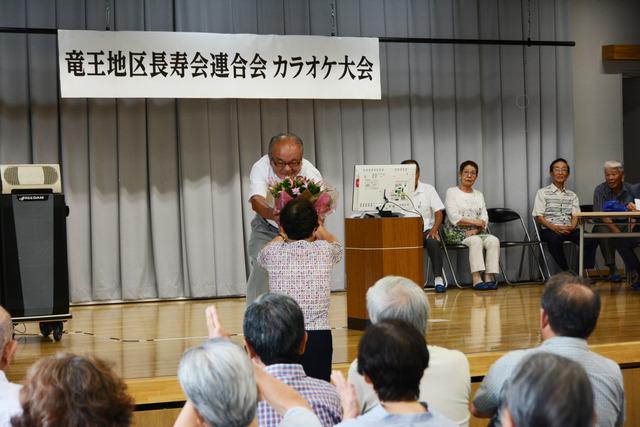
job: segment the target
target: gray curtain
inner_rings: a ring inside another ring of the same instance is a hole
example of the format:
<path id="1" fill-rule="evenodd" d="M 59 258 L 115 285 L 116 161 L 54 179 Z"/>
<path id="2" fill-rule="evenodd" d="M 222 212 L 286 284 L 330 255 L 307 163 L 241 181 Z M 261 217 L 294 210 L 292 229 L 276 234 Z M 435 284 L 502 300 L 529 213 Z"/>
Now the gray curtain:
<path id="1" fill-rule="evenodd" d="M 68 252 L 72 301 L 243 294 L 249 267 L 245 250 L 253 214 L 247 201 L 249 168 L 264 152 L 270 136 L 285 129 L 299 134 L 305 142 L 305 155 L 340 192 L 340 204 L 327 225 L 342 238 L 344 217 L 350 215 L 354 163 L 396 163 L 411 157 L 421 162 L 424 180 L 434 184 L 441 195 L 456 182 L 456 164 L 470 158 L 481 164 L 477 188 L 484 192 L 488 206 L 508 206 L 528 218 L 535 191 L 546 182 L 548 162 L 560 155 L 573 160 L 573 132 L 570 48 L 407 44 L 381 44 L 382 101 L 138 99 L 59 99 L 55 36 L 0 34 L 0 163 L 62 163 L 64 189 L 71 214 L 68 219 Z M 568 40 L 568 0 L 180 0 L 3 0 L 0 4 L 0 26 L 105 30 L 107 24 L 114 30 L 188 31 L 231 33 L 487 38 Z M 334 289 L 344 288 L 344 266 L 335 269 Z"/>

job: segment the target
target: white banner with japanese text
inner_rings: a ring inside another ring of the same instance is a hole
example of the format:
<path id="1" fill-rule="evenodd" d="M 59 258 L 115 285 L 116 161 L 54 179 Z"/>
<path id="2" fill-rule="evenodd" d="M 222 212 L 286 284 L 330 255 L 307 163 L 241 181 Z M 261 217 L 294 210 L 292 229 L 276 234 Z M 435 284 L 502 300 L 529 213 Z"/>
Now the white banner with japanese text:
<path id="1" fill-rule="evenodd" d="M 67 98 L 258 98 L 375 99 L 381 99 L 379 47 L 377 38 L 194 33 L 179 32 L 100 31 L 58 30 L 61 97 Z"/>

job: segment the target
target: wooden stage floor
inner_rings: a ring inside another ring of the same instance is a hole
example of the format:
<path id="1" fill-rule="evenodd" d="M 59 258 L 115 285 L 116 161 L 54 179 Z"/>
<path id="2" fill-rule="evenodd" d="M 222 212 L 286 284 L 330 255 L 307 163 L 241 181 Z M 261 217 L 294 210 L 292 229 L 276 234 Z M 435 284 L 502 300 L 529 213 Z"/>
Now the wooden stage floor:
<path id="1" fill-rule="evenodd" d="M 206 329 L 203 312 L 206 306 L 213 303 L 217 306 L 227 330 L 234 334 L 234 340 L 241 343 L 242 321 L 245 304 L 244 298 L 83 306 L 71 307 L 73 319 L 66 323 L 63 339 L 58 343 L 38 335 L 36 323 L 18 324 L 15 329 L 19 345 L 15 359 L 8 372 L 10 380 L 22 381 L 27 368 L 37 359 L 60 351 L 95 354 L 113 362 L 118 373 L 126 380 L 175 377 L 179 359 L 184 350 L 206 339 Z M 428 343 L 461 350 L 469 356 L 478 356 L 534 346 L 541 342 L 538 328 L 540 285 L 519 285 L 515 286 L 503 286 L 495 292 L 480 292 L 467 289 L 450 289 L 444 295 L 426 291 L 431 307 L 431 311 L 427 337 Z M 590 345 L 640 342 L 640 292 L 634 292 L 625 284 L 611 284 L 602 282 L 597 285 L 602 297 L 602 311 L 598 325 L 590 341 Z M 332 294 L 330 318 L 334 343 L 333 363 L 338 367 L 355 359 L 360 331 L 346 329 L 346 293 Z M 487 366 L 477 366 L 476 372 L 481 373 Z"/>

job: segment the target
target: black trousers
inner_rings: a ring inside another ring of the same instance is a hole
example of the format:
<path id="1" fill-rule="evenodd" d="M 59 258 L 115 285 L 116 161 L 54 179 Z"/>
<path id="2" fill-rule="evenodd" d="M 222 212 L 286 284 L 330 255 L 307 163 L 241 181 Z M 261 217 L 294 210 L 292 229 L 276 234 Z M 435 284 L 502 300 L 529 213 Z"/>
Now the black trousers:
<path id="1" fill-rule="evenodd" d="M 568 241 L 572 242 L 577 245 L 579 245 L 579 237 L 580 235 L 578 230 L 574 230 L 568 234 L 563 234 L 557 233 L 549 229 L 545 228 L 541 229 L 540 236 L 542 241 L 547 243 L 549 251 L 556 262 L 562 271 L 566 271 L 569 270 L 563 248 L 563 242 Z M 597 241 L 593 239 L 584 239 L 584 268 L 593 268 L 595 264 L 595 257 L 597 245 Z"/>
<path id="2" fill-rule="evenodd" d="M 332 336 L 330 330 L 307 330 L 308 338 L 305 352 L 302 357 L 302 364 L 305 372 L 308 376 L 320 379 L 329 382 L 330 378 L 332 362 Z"/>
<path id="3" fill-rule="evenodd" d="M 617 250 L 624 262 L 626 269 L 640 272 L 640 261 L 634 252 L 634 248 L 640 245 L 640 239 L 636 238 L 619 238 L 611 239 L 604 238 L 598 240 L 606 265 L 615 265 L 615 251 Z M 593 229 L 594 232 L 610 232 L 609 228 L 605 225 L 596 225 Z M 616 224 L 620 230 L 624 232 L 627 230 L 627 226 L 623 224 Z M 636 226 L 631 231 L 638 231 L 640 227 Z"/>
<path id="4" fill-rule="evenodd" d="M 442 250 L 440 246 L 440 242 L 432 238 L 427 237 L 430 230 L 428 230 L 423 233 L 423 245 L 426 250 L 429 257 L 431 261 L 433 272 L 435 277 L 443 275 L 443 263 Z"/>

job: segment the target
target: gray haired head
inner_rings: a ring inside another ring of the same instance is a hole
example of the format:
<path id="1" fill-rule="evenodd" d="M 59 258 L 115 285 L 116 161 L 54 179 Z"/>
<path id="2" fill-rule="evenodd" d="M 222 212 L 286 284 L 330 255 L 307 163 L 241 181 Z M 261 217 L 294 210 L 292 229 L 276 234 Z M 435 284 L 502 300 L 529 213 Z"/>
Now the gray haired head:
<path id="1" fill-rule="evenodd" d="M 300 363 L 300 350 L 305 334 L 303 313 L 295 300 L 285 295 L 269 293 L 260 296 L 246 308 L 243 324 L 243 332 L 247 341 L 266 366 L 277 363 Z"/>
<path id="2" fill-rule="evenodd" d="M 378 280 L 373 286 L 368 289 L 366 296 L 368 314 L 372 324 L 385 319 L 399 319 L 408 322 L 414 326 L 417 330 L 426 335 L 426 331 L 429 313 L 429 305 L 423 291 L 416 283 L 409 279 L 398 276 L 387 276 Z"/>
<path id="3" fill-rule="evenodd" d="M 244 427 L 249 425 L 255 417 L 258 396 L 256 383 L 252 364 L 245 352 L 239 347 L 226 339 L 216 338 L 205 342 L 186 351 L 182 357 L 178 370 L 178 376 L 183 390 L 198 412 L 210 426 Z"/>
<path id="4" fill-rule="evenodd" d="M 608 169 L 616 169 L 621 172 L 625 171 L 624 170 L 623 164 L 621 162 L 613 160 L 609 160 L 604 163 L 603 167 L 605 170 Z"/>
<path id="5" fill-rule="evenodd" d="M 514 426 L 521 427 L 545 426 L 550 427 L 580 427 L 594 425 L 594 397 L 590 381 L 584 369 L 578 363 L 564 357 L 552 353 L 538 352 L 522 360 L 509 380 L 507 380 L 501 391 L 501 417 L 505 418 L 507 409 Z"/>
<path id="6" fill-rule="evenodd" d="M 12 320 L 10 315 L 4 308 L 0 306 L 0 357 L 2 357 L 2 353 L 6 345 L 13 340 L 13 325 Z"/>
<path id="7" fill-rule="evenodd" d="M 297 135 L 293 133 L 280 133 L 275 135 L 271 138 L 269 144 L 268 149 L 269 157 L 272 154 L 274 146 L 280 141 L 284 140 L 288 140 L 292 141 L 297 144 L 300 148 L 300 152 L 303 153 L 304 149 L 303 142 L 301 138 Z"/>

